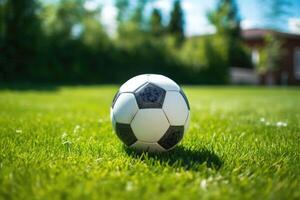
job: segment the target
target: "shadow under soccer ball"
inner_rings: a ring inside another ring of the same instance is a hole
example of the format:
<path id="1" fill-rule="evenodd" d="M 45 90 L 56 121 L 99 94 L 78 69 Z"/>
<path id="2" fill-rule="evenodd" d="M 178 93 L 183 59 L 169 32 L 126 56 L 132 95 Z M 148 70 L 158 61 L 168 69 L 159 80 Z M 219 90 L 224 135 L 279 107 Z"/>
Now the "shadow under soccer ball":
<path id="1" fill-rule="evenodd" d="M 149 165 L 154 163 L 150 161 L 154 159 L 160 162 L 160 163 L 164 163 L 175 168 L 178 167 L 183 167 L 188 170 L 198 171 L 204 162 L 207 167 L 212 169 L 219 170 L 224 162 L 215 153 L 209 150 L 204 148 L 197 150 L 193 150 L 179 146 L 176 147 L 172 150 L 168 152 L 159 154 L 139 151 L 139 152 L 131 148 L 129 148 L 124 145 L 125 152 L 134 159 L 138 159 L 146 162 L 150 159 Z"/>

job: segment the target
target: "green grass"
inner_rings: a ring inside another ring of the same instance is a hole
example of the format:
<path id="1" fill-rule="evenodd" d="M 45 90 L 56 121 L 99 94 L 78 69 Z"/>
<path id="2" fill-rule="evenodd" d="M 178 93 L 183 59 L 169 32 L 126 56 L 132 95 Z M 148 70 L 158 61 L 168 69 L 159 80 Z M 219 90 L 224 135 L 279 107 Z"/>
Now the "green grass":
<path id="1" fill-rule="evenodd" d="M 117 87 L 109 86 L 100 87 L 62 87 L 33 90 L 17 90 L 1 89 L 0 97 L 0 199 L 154 199 L 300 199 L 300 88 L 291 88 L 207 87 L 184 87 L 191 104 L 192 117 L 189 130 L 180 144 L 174 151 L 161 155 L 137 154 L 123 147 L 113 132 L 109 118 L 109 107 Z M 277 126 L 277 122 L 286 122 L 287 126 Z"/>

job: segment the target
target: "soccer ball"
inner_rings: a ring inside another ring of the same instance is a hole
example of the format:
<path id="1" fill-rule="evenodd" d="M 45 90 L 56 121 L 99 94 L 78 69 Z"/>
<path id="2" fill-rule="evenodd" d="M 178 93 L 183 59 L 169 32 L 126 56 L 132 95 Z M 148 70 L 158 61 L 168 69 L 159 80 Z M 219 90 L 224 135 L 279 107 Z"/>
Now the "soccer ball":
<path id="1" fill-rule="evenodd" d="M 150 74 L 144 74 L 132 78 L 123 84 L 115 96 L 111 108 L 111 120 L 115 131 L 120 140 L 127 146 L 141 151 L 158 152 L 167 151 L 175 147 L 181 140 L 189 125 L 190 109 L 188 101 L 182 89 L 172 80 L 162 75 Z"/>

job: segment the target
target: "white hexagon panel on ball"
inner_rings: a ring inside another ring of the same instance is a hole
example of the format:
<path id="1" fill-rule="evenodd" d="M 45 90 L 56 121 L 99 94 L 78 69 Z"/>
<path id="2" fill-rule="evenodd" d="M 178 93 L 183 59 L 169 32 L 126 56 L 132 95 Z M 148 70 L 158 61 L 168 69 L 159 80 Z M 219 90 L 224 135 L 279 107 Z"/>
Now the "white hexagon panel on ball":
<path id="1" fill-rule="evenodd" d="M 164 113 L 161 109 L 140 109 L 136 115 L 135 116 L 131 123 L 131 127 L 134 133 L 138 140 L 143 142 L 152 143 L 156 142 L 165 134 L 168 129 L 170 125 Z"/>
<path id="2" fill-rule="evenodd" d="M 176 126 L 180 126 L 185 125 L 185 123 L 188 117 L 189 111 L 187 104 L 184 98 L 180 92 L 176 91 L 167 91 L 165 99 L 163 105 L 163 109 L 171 125 Z"/>
<path id="3" fill-rule="evenodd" d="M 117 97 L 116 101 L 113 106 L 113 116 L 116 121 L 116 122 L 128 124 L 131 122 L 135 114 L 136 114 L 138 110 L 138 106 L 134 95 L 130 93 L 122 93 Z"/>

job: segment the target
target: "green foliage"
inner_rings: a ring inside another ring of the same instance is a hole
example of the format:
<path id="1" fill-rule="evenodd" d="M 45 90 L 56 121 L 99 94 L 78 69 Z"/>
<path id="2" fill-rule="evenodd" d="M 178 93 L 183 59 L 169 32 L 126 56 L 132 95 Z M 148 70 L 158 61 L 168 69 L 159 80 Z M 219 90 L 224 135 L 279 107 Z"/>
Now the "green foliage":
<path id="1" fill-rule="evenodd" d="M 249 60 L 249 56 L 241 43 L 238 27 L 230 27 L 231 21 L 235 21 L 239 24 L 237 17 L 237 9 L 231 1 L 220 5 L 216 11 L 210 17 L 217 27 L 218 33 L 214 36 L 205 37 L 197 39 L 184 38 L 184 14 L 179 1 L 174 1 L 169 23 L 165 28 L 163 24 L 161 11 L 154 9 L 149 17 L 145 11 L 151 1 L 147 0 L 138 1 L 116 0 L 115 4 L 118 10 L 117 20 L 118 24 L 117 33 L 110 37 L 99 19 L 101 15 L 101 5 L 92 9 L 86 9 L 84 0 L 60 0 L 55 3 L 39 4 L 37 0 L 21 1 L 4 1 L 0 5 L 0 14 L 1 18 L 0 27 L 0 82 L 70 83 L 121 83 L 132 76 L 142 73 L 162 73 L 181 82 L 193 84 L 199 83 L 210 84 L 217 84 L 228 83 L 228 66 L 248 66 L 244 63 Z M 226 20 L 224 26 L 221 22 L 221 18 Z"/>
<path id="2" fill-rule="evenodd" d="M 137 5 L 133 12 L 133 14 L 131 20 L 131 21 L 135 23 L 139 26 L 143 26 L 144 21 L 144 17 L 143 13 L 145 6 L 147 2 L 147 0 L 139 0 L 138 2 L 137 0 Z"/>
<path id="3" fill-rule="evenodd" d="M 49 56 L 47 57 L 48 61 L 49 69 L 51 76 L 48 76 L 52 82 L 62 81 L 67 82 L 74 82 L 78 81 L 83 82 L 97 82 L 99 78 L 105 80 L 106 75 L 106 70 L 103 66 L 109 62 L 109 53 L 110 44 L 109 39 L 97 18 L 100 14 L 100 9 L 98 8 L 91 11 L 85 9 L 82 1 L 65 0 L 54 6 L 51 5 L 45 8 L 43 17 L 53 19 L 48 21 L 44 19 L 44 29 L 48 36 L 48 50 Z"/>
<path id="4" fill-rule="evenodd" d="M 216 27 L 217 37 L 222 37 L 225 45 L 226 46 L 227 56 L 226 60 L 228 61 L 228 66 L 239 67 L 252 67 L 252 62 L 251 62 L 249 53 L 244 46 L 242 40 L 241 35 L 240 20 L 237 7 L 235 0 L 220 0 L 218 4 L 216 9 L 208 13 L 208 18 L 212 24 Z"/>
<path id="5" fill-rule="evenodd" d="M 183 9 L 182 11 L 180 0 L 175 0 L 174 3 L 173 8 L 171 12 L 170 21 L 168 25 L 168 31 L 171 35 L 175 36 L 179 44 L 184 40 L 184 18 Z"/>
<path id="6" fill-rule="evenodd" d="M 6 89 L 0 91 L 0 199 L 41 199 L 45 200 L 50 199 L 124 199 L 128 200 L 155 199 L 167 200 L 180 199 L 292 199 L 299 199 L 300 159 L 299 149 L 300 125 L 299 115 L 300 111 L 299 102 L 300 95 L 299 88 L 271 88 L 273 89 L 246 87 L 183 87 L 191 103 L 191 118 L 190 127 L 179 146 L 169 153 L 155 155 L 151 154 L 137 154 L 125 148 L 113 132 L 109 116 L 109 109 L 112 99 L 118 88 L 114 86 L 90 87 L 47 87 L 31 88 L 22 86 L 14 90 Z"/>
<path id="7" fill-rule="evenodd" d="M 218 84 L 227 83 L 229 75 L 227 58 L 226 43 L 222 37 L 214 36 L 203 36 L 201 37 L 195 37 L 187 40 L 180 51 L 180 57 L 184 63 L 190 66 L 189 70 L 198 75 L 198 79 L 203 83 L 214 84 Z"/>
<path id="8" fill-rule="evenodd" d="M 124 21 L 126 21 L 128 15 L 129 1 L 127 0 L 115 0 L 115 5 L 118 9 L 118 13 L 117 18 L 118 22 L 121 23 Z"/>
<path id="9" fill-rule="evenodd" d="M 133 2 L 137 5 L 134 7 L 132 7 L 127 0 L 116 0 L 116 6 L 118 9 L 118 14 L 117 19 L 119 23 L 118 24 L 118 37 L 121 38 L 127 38 L 132 36 L 133 35 L 141 34 L 145 31 L 145 27 L 144 10 L 147 3 L 147 0 L 135 1 Z"/>
<path id="10" fill-rule="evenodd" d="M 214 10 L 208 13 L 208 18 L 212 24 L 216 27 L 217 33 L 227 35 L 225 36 L 231 37 L 235 37 L 240 38 L 240 20 L 239 18 L 237 6 L 235 0 L 219 0 L 216 10 Z"/>
<path id="11" fill-rule="evenodd" d="M 43 36 L 41 29 L 40 21 L 38 19 L 37 12 L 40 8 L 39 4 L 34 0 L 21 1 L 17 0 L 11 0 L 7 1 L 1 1 L 0 6 L 1 17 L 0 50 L 0 69 L 1 67 L 0 81 L 12 81 L 18 79 L 25 80 L 25 78 L 34 72 L 40 64 L 39 54 L 41 46 L 40 45 L 40 40 Z"/>
<path id="12" fill-rule="evenodd" d="M 283 43 L 281 39 L 278 38 L 274 35 L 270 34 L 265 37 L 265 45 L 264 47 L 260 49 L 260 60 L 257 67 L 259 72 L 262 73 L 268 72 L 269 71 L 273 71 L 279 68 L 281 64 L 281 59 L 284 53 L 285 53 L 282 47 Z"/>
<path id="13" fill-rule="evenodd" d="M 216 37 L 210 40 L 209 39 L 205 40 L 205 55 L 207 59 L 207 64 L 208 68 L 206 73 L 208 78 L 209 77 L 214 77 L 207 80 L 205 81 L 210 83 L 217 84 L 228 83 L 229 81 L 229 77 L 228 60 L 226 60 L 227 56 L 223 54 L 227 53 L 225 49 L 222 48 L 226 48 L 226 44 L 223 44 L 226 42 L 220 37 Z"/>
<path id="14" fill-rule="evenodd" d="M 165 28 L 162 23 L 162 17 L 161 13 L 159 9 L 153 9 L 150 20 L 151 30 L 151 34 L 155 36 L 162 36 L 164 34 L 165 30 Z"/>
<path id="15" fill-rule="evenodd" d="M 180 52 L 180 57 L 184 63 L 186 63 L 193 68 L 201 70 L 202 69 L 207 68 L 208 60 L 207 56 L 206 58 L 205 47 L 205 42 L 206 38 L 204 37 L 194 37 L 187 39 L 184 43 Z"/>

